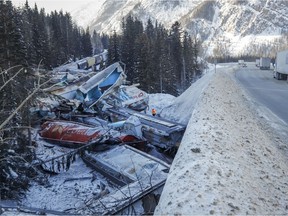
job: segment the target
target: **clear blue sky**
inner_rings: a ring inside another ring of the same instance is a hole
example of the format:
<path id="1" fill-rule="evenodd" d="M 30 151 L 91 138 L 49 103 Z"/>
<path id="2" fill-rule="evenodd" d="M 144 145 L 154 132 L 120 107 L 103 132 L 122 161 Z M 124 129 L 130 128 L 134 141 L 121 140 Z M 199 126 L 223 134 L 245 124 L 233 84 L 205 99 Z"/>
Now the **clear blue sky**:
<path id="1" fill-rule="evenodd" d="M 60 11 L 61 9 L 65 12 L 70 12 L 94 0 L 27 0 L 31 8 L 33 8 L 35 3 L 37 4 L 38 8 L 38 9 L 43 8 L 45 8 L 45 11 L 49 13 L 50 12 L 55 10 Z M 25 4 L 26 0 L 11 0 L 14 6 L 18 6 L 23 5 Z"/>

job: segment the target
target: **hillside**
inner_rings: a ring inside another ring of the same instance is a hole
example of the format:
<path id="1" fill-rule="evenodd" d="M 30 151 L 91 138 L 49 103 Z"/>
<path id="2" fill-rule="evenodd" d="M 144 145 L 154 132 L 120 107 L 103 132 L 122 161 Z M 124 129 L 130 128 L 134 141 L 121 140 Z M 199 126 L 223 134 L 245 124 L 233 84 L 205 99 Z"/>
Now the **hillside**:
<path id="1" fill-rule="evenodd" d="M 197 38 L 204 42 L 204 49 L 208 51 L 204 54 L 211 55 L 215 47 L 220 54 L 228 53 L 232 55 L 239 55 L 254 52 L 260 55 L 274 55 L 277 50 L 283 48 L 285 42 L 280 39 L 288 30 L 287 24 L 288 20 L 287 12 L 288 8 L 288 2 L 276 0 L 240 0 L 218 0 L 212 1 L 200 0 L 196 1 L 186 0 L 162 1 L 152 0 L 127 0 L 107 1 L 102 0 L 75 11 L 72 15 L 77 22 L 84 26 L 89 26 L 91 31 L 96 30 L 96 31 L 110 34 L 115 30 L 120 33 L 122 18 L 130 14 L 136 17 L 145 23 L 150 18 L 163 24 L 166 28 L 170 28 L 175 21 L 180 21 L 182 27 L 192 35 L 197 35 Z"/>

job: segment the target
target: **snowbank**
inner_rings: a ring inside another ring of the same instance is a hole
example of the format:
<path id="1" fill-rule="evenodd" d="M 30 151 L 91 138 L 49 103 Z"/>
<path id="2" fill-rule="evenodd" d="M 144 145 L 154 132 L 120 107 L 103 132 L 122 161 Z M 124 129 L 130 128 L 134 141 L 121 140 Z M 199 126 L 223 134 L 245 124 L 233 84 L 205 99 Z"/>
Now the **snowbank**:
<path id="1" fill-rule="evenodd" d="M 160 113 L 161 117 L 187 125 L 191 117 L 191 115 L 200 96 L 202 92 L 207 86 L 213 74 L 214 73 L 210 71 L 194 83 L 184 92 L 178 97 L 174 98 L 171 101 L 170 105 L 163 108 Z M 151 97 L 149 97 L 149 100 L 151 100 Z"/>
<path id="2" fill-rule="evenodd" d="M 260 118 L 252 105 L 234 79 L 234 72 L 225 68 L 217 70 L 196 105 L 177 154 L 171 167 L 159 204 L 156 209 L 154 215 L 198 215 L 215 214 L 219 215 L 236 214 L 287 214 L 288 208 L 288 177 L 287 148 L 282 148 L 285 144 L 285 140 L 273 133 L 273 129 L 265 125 L 265 118 Z M 188 100 L 186 105 L 177 108 L 181 110 L 189 109 Z M 187 91 L 187 97 L 192 97 L 192 89 L 190 96 Z"/>

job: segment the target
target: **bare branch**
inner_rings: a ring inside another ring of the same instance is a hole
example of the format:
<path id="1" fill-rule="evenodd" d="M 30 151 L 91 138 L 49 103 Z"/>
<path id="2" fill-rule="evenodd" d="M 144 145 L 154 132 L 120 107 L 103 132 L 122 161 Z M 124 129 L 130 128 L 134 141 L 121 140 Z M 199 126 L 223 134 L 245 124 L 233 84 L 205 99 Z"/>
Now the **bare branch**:
<path id="1" fill-rule="evenodd" d="M 11 67 L 6 70 L 3 70 L 0 74 L 1 75 L 8 72 L 10 70 L 17 67 L 21 67 L 23 65 L 17 65 L 12 67 Z"/>
<path id="2" fill-rule="evenodd" d="M 0 87 L 0 91 L 12 80 L 24 69 L 22 68 L 18 71 L 17 72 L 17 73 L 13 75 L 10 79 L 3 84 L 4 85 Z"/>
<path id="3" fill-rule="evenodd" d="M 39 86 L 24 100 L 13 112 L 0 126 L 0 130 L 13 118 L 16 114 L 26 103 L 30 98 L 32 98 L 33 95 L 41 89 L 41 87 L 52 80 L 52 78 L 49 79 L 49 80 L 43 83 Z"/>

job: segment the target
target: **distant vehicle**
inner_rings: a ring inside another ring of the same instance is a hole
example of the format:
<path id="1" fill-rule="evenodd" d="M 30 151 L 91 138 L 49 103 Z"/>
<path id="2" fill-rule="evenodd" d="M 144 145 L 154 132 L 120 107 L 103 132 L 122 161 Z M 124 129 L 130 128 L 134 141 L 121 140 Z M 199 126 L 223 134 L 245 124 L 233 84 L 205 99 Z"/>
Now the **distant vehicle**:
<path id="1" fill-rule="evenodd" d="M 274 73 L 273 74 L 274 78 L 276 78 L 278 80 L 287 80 L 288 70 L 288 50 L 283 50 L 285 51 L 278 52 L 276 57 Z"/>
<path id="2" fill-rule="evenodd" d="M 240 65 L 244 64 L 244 60 L 238 60 L 238 65 Z"/>
<path id="3" fill-rule="evenodd" d="M 246 62 L 245 64 L 244 60 L 238 60 L 238 65 L 242 67 L 247 67 Z"/>
<path id="4" fill-rule="evenodd" d="M 271 59 L 267 57 L 261 57 L 259 62 L 259 66 L 260 70 L 270 70 L 270 67 Z"/>
<path id="5" fill-rule="evenodd" d="M 259 67 L 260 61 L 260 59 L 256 59 L 255 64 L 256 67 Z"/>

